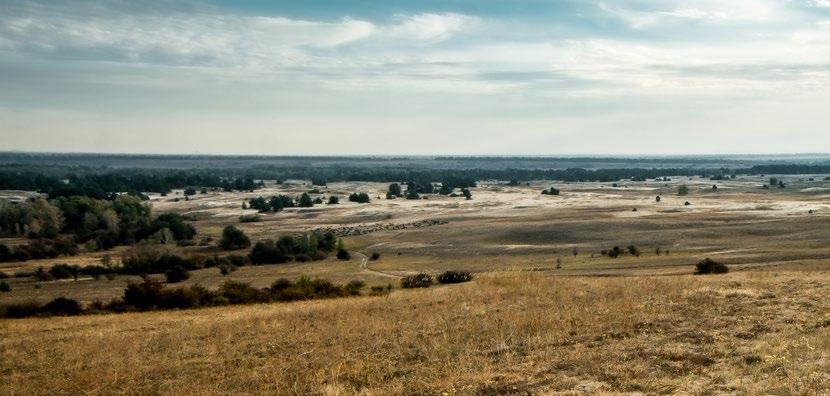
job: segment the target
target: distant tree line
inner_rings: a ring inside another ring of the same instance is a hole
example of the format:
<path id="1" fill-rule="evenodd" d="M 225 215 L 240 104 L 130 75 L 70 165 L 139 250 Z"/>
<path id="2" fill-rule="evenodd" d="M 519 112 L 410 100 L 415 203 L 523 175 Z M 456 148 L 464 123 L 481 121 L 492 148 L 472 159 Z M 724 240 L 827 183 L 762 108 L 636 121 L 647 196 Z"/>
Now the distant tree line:
<path id="1" fill-rule="evenodd" d="M 193 170 L 108 170 L 96 172 L 85 171 L 81 173 L 73 168 L 66 168 L 63 172 L 37 167 L 14 167 L 4 166 L 0 171 L 0 189 L 35 191 L 46 194 L 51 198 L 74 196 L 84 196 L 99 199 L 112 199 L 122 193 L 139 196 L 147 192 L 166 194 L 177 188 L 188 188 L 189 196 L 196 193 L 194 186 L 221 189 L 225 191 L 253 191 L 263 184 L 249 177 L 224 177 L 217 174 Z"/>
<path id="2" fill-rule="evenodd" d="M 58 166 L 0 165 L 0 189 L 37 191 L 48 194 L 50 198 L 78 195 L 101 199 L 111 199 L 115 193 L 128 193 L 138 196 L 145 192 L 167 193 L 176 188 L 198 187 L 245 191 L 251 191 L 262 185 L 257 180 L 282 180 L 291 179 L 312 180 L 315 185 L 344 181 L 388 182 L 398 181 L 420 194 L 437 192 L 448 195 L 455 189 L 474 187 L 477 180 L 511 180 L 515 181 L 542 180 L 559 180 L 571 182 L 612 182 L 625 179 L 640 180 L 663 178 L 669 176 L 699 176 L 718 180 L 738 174 L 756 175 L 767 174 L 815 174 L 830 173 L 830 165 L 779 164 L 775 165 L 759 165 L 746 168 L 628 168 L 508 169 L 443 169 L 385 166 L 350 166 L 326 167 L 304 166 L 255 166 L 247 168 L 188 169 L 184 170 L 158 169 L 122 169 Z"/>

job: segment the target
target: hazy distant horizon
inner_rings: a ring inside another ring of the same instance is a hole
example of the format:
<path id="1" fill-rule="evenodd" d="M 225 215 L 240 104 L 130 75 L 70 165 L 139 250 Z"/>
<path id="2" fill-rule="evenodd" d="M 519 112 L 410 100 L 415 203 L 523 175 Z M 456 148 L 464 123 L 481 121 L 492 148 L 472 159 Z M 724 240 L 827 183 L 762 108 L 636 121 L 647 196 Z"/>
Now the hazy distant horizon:
<path id="1" fill-rule="evenodd" d="M 564 158 L 634 158 L 649 159 L 672 158 L 720 158 L 724 159 L 737 158 L 808 158 L 813 157 L 830 159 L 830 152 L 759 153 L 717 153 L 713 154 L 705 153 L 656 154 L 638 153 L 627 154 L 599 153 L 584 153 L 564 154 L 560 153 L 538 154 L 507 153 L 503 154 L 495 153 L 470 154 L 456 153 L 441 154 L 431 153 L 418 153 L 414 154 L 396 153 L 375 154 L 371 153 L 325 154 L 326 153 L 292 154 L 276 153 L 266 154 L 190 152 L 106 152 L 84 151 L 50 151 L 3 149 L 0 154 L 43 155 L 114 156 L 137 157 L 144 156 L 177 157 L 201 156 L 206 157 L 272 157 L 277 158 L 310 157 L 328 158 L 339 157 L 368 158 L 393 158 L 397 157 L 412 158 L 450 158 L 454 157 L 463 158 Z"/>
<path id="2" fill-rule="evenodd" d="M 97 2 L 0 0 L 0 150 L 61 152 L 182 153 L 249 155 L 580 155 L 710 155 L 830 152 L 828 127 L 830 102 L 830 2 L 821 0 L 743 0 L 729 1 L 630 0 L 611 2 L 597 0 L 417 1 L 352 2 L 329 0 L 290 2 L 199 0 L 129 2 L 114 0 Z"/>

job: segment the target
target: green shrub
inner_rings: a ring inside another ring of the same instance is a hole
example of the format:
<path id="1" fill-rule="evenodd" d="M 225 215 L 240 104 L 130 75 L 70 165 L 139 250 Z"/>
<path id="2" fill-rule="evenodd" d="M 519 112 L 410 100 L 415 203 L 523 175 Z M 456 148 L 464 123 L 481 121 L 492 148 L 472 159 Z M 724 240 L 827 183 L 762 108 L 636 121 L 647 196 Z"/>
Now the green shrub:
<path id="1" fill-rule="evenodd" d="M 161 296 L 164 285 L 161 281 L 146 278 L 140 283 L 129 282 L 125 289 L 123 299 L 123 303 L 129 307 L 133 307 L 139 310 L 146 310 L 156 308 L 161 300 Z"/>
<path id="2" fill-rule="evenodd" d="M 220 264 L 218 267 L 221 275 L 225 276 L 236 270 L 238 268 L 234 265 L 230 264 Z"/>
<path id="3" fill-rule="evenodd" d="M 257 242 L 251 251 L 249 257 L 251 263 L 255 265 L 264 264 L 276 264 L 288 262 L 291 258 L 284 250 L 276 245 L 274 241 L 270 240 Z"/>
<path id="4" fill-rule="evenodd" d="M 406 288 L 426 288 L 431 286 L 433 282 L 433 278 L 429 275 L 424 273 L 418 273 L 420 274 L 408 276 L 401 279 L 401 287 Z"/>
<path id="5" fill-rule="evenodd" d="M 269 290 L 273 293 L 279 292 L 287 289 L 293 286 L 293 282 L 291 280 L 284 278 L 279 278 L 272 283 Z"/>
<path id="6" fill-rule="evenodd" d="M 695 275 L 712 274 L 721 274 L 726 273 L 730 270 L 725 264 L 715 261 L 709 258 L 707 258 L 697 263 L 696 268 Z"/>
<path id="7" fill-rule="evenodd" d="M 62 297 L 57 297 L 42 307 L 42 311 L 53 315 L 66 316 L 73 316 L 78 315 L 82 312 L 82 308 L 79 302 L 75 300 Z"/>
<path id="8" fill-rule="evenodd" d="M 187 269 L 182 266 L 177 265 L 165 272 L 165 275 L 167 283 L 177 283 L 189 279 L 190 275 Z"/>
<path id="9" fill-rule="evenodd" d="M 100 276 L 115 272 L 115 269 L 99 265 L 88 265 L 80 268 L 79 273 L 83 275 L 91 276 L 97 280 Z"/>
<path id="10" fill-rule="evenodd" d="M 76 265 L 58 264 L 49 269 L 49 274 L 55 279 L 67 279 L 72 278 L 77 279 L 80 272 L 80 267 Z"/>
<path id="11" fill-rule="evenodd" d="M 222 234 L 222 238 L 219 245 L 225 250 L 231 250 L 244 249 L 250 247 L 251 243 L 249 238 L 240 230 L 232 225 L 225 227 Z"/>
<path id="12" fill-rule="evenodd" d="M 0 281 L 0 292 L 11 292 L 12 290 L 11 286 L 5 281 Z"/>
<path id="13" fill-rule="evenodd" d="M 337 253 L 337 259 L 346 261 L 350 260 L 351 257 L 349 252 L 347 250 L 343 249 L 339 249 Z"/>
<path id="14" fill-rule="evenodd" d="M 34 316 L 41 314 L 41 305 L 35 301 L 29 301 L 27 302 L 9 304 L 5 306 L 4 318 L 22 318 Z"/>
<path id="15" fill-rule="evenodd" d="M 442 284 L 448 284 L 461 283 L 470 281 L 473 277 L 471 273 L 463 271 L 447 271 L 435 277 L 437 281 Z"/>
<path id="16" fill-rule="evenodd" d="M 346 291 L 353 295 L 358 295 L 360 292 L 365 286 L 365 282 L 361 280 L 357 279 L 351 281 L 345 286 Z"/>
<path id="17" fill-rule="evenodd" d="M 253 287 L 247 283 L 232 281 L 226 281 L 221 285 L 219 294 L 227 299 L 230 304 L 246 304 L 268 302 L 270 298 L 267 293 Z"/>

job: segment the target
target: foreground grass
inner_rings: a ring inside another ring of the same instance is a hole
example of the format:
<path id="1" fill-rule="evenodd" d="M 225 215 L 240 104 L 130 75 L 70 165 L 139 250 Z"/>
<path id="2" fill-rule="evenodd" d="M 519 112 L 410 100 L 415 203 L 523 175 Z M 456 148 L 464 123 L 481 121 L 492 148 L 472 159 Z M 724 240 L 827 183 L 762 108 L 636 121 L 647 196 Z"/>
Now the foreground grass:
<path id="1" fill-rule="evenodd" d="M 791 394 L 826 394 L 830 389 L 830 303 L 830 276 L 824 272 L 744 273 L 710 277 L 545 278 L 535 274 L 509 274 L 484 276 L 469 284 L 421 290 L 396 292 L 389 296 L 164 312 L 67 318 L 8 320 L 0 322 L 0 394 L 202 393 L 351 394 L 511 394 L 565 391 L 670 393 L 685 391 L 695 393 L 725 392 Z"/>

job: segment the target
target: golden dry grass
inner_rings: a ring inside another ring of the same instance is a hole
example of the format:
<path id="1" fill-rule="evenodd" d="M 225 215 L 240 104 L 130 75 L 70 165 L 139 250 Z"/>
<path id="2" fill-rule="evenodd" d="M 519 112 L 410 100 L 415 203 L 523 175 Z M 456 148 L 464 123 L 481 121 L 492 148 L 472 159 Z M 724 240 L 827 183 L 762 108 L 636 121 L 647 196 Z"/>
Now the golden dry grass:
<path id="1" fill-rule="evenodd" d="M 823 394 L 830 392 L 830 303 L 830 257 L 827 196 L 793 187 L 785 191 L 759 191 L 760 179 L 719 182 L 719 193 L 711 193 L 709 180 L 631 183 L 615 189 L 599 183 L 561 184 L 562 197 L 540 196 L 550 182 L 526 187 L 483 186 L 474 190 L 473 202 L 433 196 L 430 200 L 374 200 L 370 205 L 344 204 L 263 215 L 264 222 L 239 225 L 256 240 L 319 227 L 379 223 L 406 223 L 432 217 L 448 221 L 443 225 L 346 237 L 348 249 L 382 255 L 362 270 L 358 260 L 244 267 L 224 278 L 215 268 L 196 271 L 188 282 L 214 287 L 228 278 L 264 287 L 278 277 L 319 276 L 339 282 L 360 278 L 371 284 L 385 284 L 398 275 L 454 269 L 478 272 L 474 283 L 412 291 L 395 291 L 389 296 L 165 312 L 0 321 L 0 394 L 238 394 L 554 394 L 558 393 Z M 223 226 L 237 221 L 242 199 L 262 194 L 303 192 L 308 186 L 284 185 L 253 193 L 215 193 L 176 203 L 169 199 L 153 202 L 156 213 L 169 210 L 196 215 L 199 234 L 217 237 Z M 0 303 L 65 296 L 87 302 L 120 296 L 128 277 L 114 279 L 47 282 L 37 285 L 31 278 L 8 279 L 14 291 L 0 295 Z M 0 269 L 7 273 L 65 262 L 82 265 L 97 263 L 102 253 L 86 252 L 76 257 L 3 264 Z M 707 256 L 728 263 L 733 271 L 726 276 L 690 277 L 694 263 Z M 640 246 L 643 256 L 611 259 L 598 255 L 599 250 L 630 244 Z M 331 185 L 332 192 L 382 191 L 386 186 L 375 182 Z M 677 183 L 688 183 L 693 190 L 689 197 L 673 196 Z M 671 255 L 654 255 L 654 248 L 671 249 Z M 216 248 L 186 248 L 211 255 Z M 653 198 L 658 192 L 665 196 L 659 205 Z M 554 269 L 557 258 L 563 261 L 563 269 Z"/>
<path id="2" fill-rule="evenodd" d="M 790 273 L 752 272 L 705 277 L 683 276 L 641 277 L 545 277 L 535 273 L 491 273 L 468 284 L 411 291 L 395 291 L 389 296 L 218 308 L 201 310 L 43 319 L 7 320 L 0 323 L 0 394 L 180 394 L 526 394 L 630 392 L 656 393 L 825 394 L 830 390 L 830 304 L 830 278 L 825 271 Z"/>

